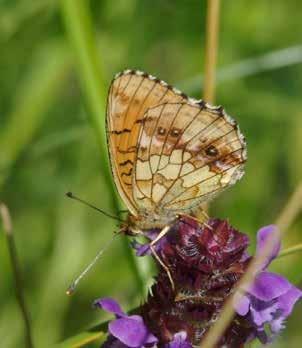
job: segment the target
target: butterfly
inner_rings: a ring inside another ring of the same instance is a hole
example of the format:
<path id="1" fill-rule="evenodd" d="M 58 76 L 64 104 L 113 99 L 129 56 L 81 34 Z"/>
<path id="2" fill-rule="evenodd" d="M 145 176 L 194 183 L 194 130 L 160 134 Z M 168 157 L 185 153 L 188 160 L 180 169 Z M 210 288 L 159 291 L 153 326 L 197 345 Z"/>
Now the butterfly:
<path id="1" fill-rule="evenodd" d="M 118 191 L 129 212 L 127 228 L 131 233 L 141 233 L 147 229 L 168 227 L 181 214 L 193 215 L 202 203 L 207 202 L 240 179 L 244 173 L 243 167 L 247 157 L 245 140 L 236 122 L 226 114 L 222 107 L 214 107 L 201 100 L 191 98 L 165 82 L 141 71 L 125 70 L 115 76 L 111 84 L 108 95 L 106 125 L 110 160 L 114 180 Z"/>

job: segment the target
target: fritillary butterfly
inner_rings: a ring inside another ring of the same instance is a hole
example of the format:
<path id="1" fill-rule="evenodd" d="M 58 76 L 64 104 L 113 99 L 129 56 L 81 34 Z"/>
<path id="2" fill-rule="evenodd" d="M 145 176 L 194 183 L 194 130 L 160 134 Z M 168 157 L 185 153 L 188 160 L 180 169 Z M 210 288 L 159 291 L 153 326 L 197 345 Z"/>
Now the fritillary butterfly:
<path id="1" fill-rule="evenodd" d="M 107 127 L 109 150 L 113 175 L 119 194 L 129 210 L 128 228 L 134 233 L 153 228 L 162 228 L 172 223 L 179 214 L 194 214 L 201 204 L 208 201 L 241 178 L 244 173 L 243 168 L 246 157 L 246 147 L 244 139 L 235 121 L 229 117 L 221 107 L 213 107 L 201 100 L 192 99 L 163 81 L 140 71 L 128 70 L 116 75 L 111 84 L 108 97 L 107 112 Z"/>

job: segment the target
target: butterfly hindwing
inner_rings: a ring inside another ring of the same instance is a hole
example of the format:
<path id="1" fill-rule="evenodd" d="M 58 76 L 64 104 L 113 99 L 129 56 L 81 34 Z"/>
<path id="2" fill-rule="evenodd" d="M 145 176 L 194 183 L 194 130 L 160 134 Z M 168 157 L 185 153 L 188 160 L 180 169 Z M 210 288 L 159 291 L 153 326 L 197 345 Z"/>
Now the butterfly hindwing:
<path id="1" fill-rule="evenodd" d="M 138 140 L 136 165 L 134 169 L 135 179 L 133 183 L 135 200 L 140 209 L 153 209 L 179 212 L 190 209 L 218 193 L 238 180 L 243 174 L 243 163 L 245 159 L 245 144 L 242 136 L 235 122 L 227 116 L 221 108 L 213 108 L 202 102 L 189 100 L 178 103 L 164 103 L 151 108 L 146 111 Z"/>

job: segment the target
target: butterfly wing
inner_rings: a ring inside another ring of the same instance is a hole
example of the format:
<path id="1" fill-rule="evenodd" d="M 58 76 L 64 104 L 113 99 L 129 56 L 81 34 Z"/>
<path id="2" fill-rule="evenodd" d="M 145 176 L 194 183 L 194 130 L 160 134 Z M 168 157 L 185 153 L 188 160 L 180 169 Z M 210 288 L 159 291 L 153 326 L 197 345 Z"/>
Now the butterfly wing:
<path id="1" fill-rule="evenodd" d="M 182 94 L 164 82 L 144 73 L 132 70 L 128 70 L 117 75 L 112 82 L 109 91 L 107 105 L 107 136 L 112 170 L 115 182 L 120 195 L 128 208 L 132 214 L 137 215 L 137 202 L 133 195 L 133 184 L 134 167 L 136 160 L 138 139 L 146 111 L 150 108 L 162 103 L 171 102 L 180 102 L 185 99 Z"/>
<path id="2" fill-rule="evenodd" d="M 243 164 L 246 158 L 246 145 L 237 125 L 221 108 L 211 107 L 205 103 L 188 98 L 184 102 L 163 103 L 147 110 L 144 116 L 144 120 L 139 134 L 137 150 L 137 158 L 134 170 L 134 199 L 137 205 L 141 210 L 152 209 L 165 214 L 192 210 L 196 206 L 212 197 L 237 181 L 243 174 Z"/>

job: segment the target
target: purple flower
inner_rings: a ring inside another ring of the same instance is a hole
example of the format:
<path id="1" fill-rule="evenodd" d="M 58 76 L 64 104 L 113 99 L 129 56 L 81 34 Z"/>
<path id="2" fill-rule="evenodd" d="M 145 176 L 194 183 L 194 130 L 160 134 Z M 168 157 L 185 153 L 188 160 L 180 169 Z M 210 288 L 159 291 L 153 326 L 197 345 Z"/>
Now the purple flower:
<path id="1" fill-rule="evenodd" d="M 269 255 L 263 264 L 252 284 L 248 287 L 244 289 L 246 293 L 243 295 L 236 295 L 235 302 L 236 312 L 241 316 L 248 318 L 255 328 L 255 335 L 264 343 L 270 342 L 274 335 L 278 334 L 284 326 L 284 321 L 292 311 L 295 303 L 302 296 L 302 292 L 290 283 L 283 277 L 274 273 L 268 272 L 266 269 L 272 260 L 277 257 L 280 250 L 280 242 L 278 241 Z M 257 234 L 257 238 L 256 257 L 260 254 L 264 247 L 266 242 L 273 234 L 276 230 L 276 226 L 270 225 L 260 229 Z M 268 337 L 264 330 L 264 324 L 268 324 L 272 335 Z"/>
<path id="2" fill-rule="evenodd" d="M 110 334 L 118 340 L 113 340 L 111 336 L 109 339 L 110 347 L 130 347 L 135 348 L 142 347 L 146 345 L 150 347 L 154 346 L 158 341 L 156 337 L 151 333 L 149 331 L 143 321 L 142 317 L 138 315 L 131 315 L 129 316 L 123 312 L 117 302 L 110 298 L 103 298 L 95 301 L 93 305 L 97 306 L 106 311 L 112 313 L 116 315 L 116 319 L 110 322 L 108 328 Z M 105 345 L 109 346 L 107 341 Z"/>
<path id="3" fill-rule="evenodd" d="M 252 258 L 247 252 L 249 242 L 248 237 L 231 226 L 226 220 L 210 219 L 204 225 L 189 217 L 180 217 L 171 227 L 170 231 L 154 246 L 158 255 L 169 270 L 173 279 L 174 287 L 172 287 L 166 271 L 157 260 L 158 272 L 146 301 L 138 310 L 139 315 L 126 315 L 114 300 L 107 298 L 97 300 L 95 304 L 103 310 L 115 314 L 116 319 L 109 323 L 109 336 L 102 348 L 138 348 L 142 347 L 155 348 L 190 348 L 201 345 L 204 338 L 220 314 L 225 303 L 234 291 L 234 287 L 246 270 Z M 257 270 L 254 282 L 235 297 L 236 314 L 215 347 L 235 348 L 243 348 L 247 343 L 256 338 L 266 344 L 282 329 L 285 320 L 291 312 L 296 301 L 302 296 L 302 292 L 281 276 L 267 271 L 268 264 L 278 255 L 280 248 L 279 240 L 263 263 Z M 268 226 L 260 229 L 257 235 L 257 243 L 256 256 L 262 252 L 265 243 L 275 230 L 275 226 Z M 143 245 L 136 242 L 133 245 L 139 257 L 150 253 L 150 243 Z M 152 242 L 160 230 L 154 229 L 146 232 L 146 237 Z M 270 329 L 269 336 L 264 329 L 267 325 Z"/>

